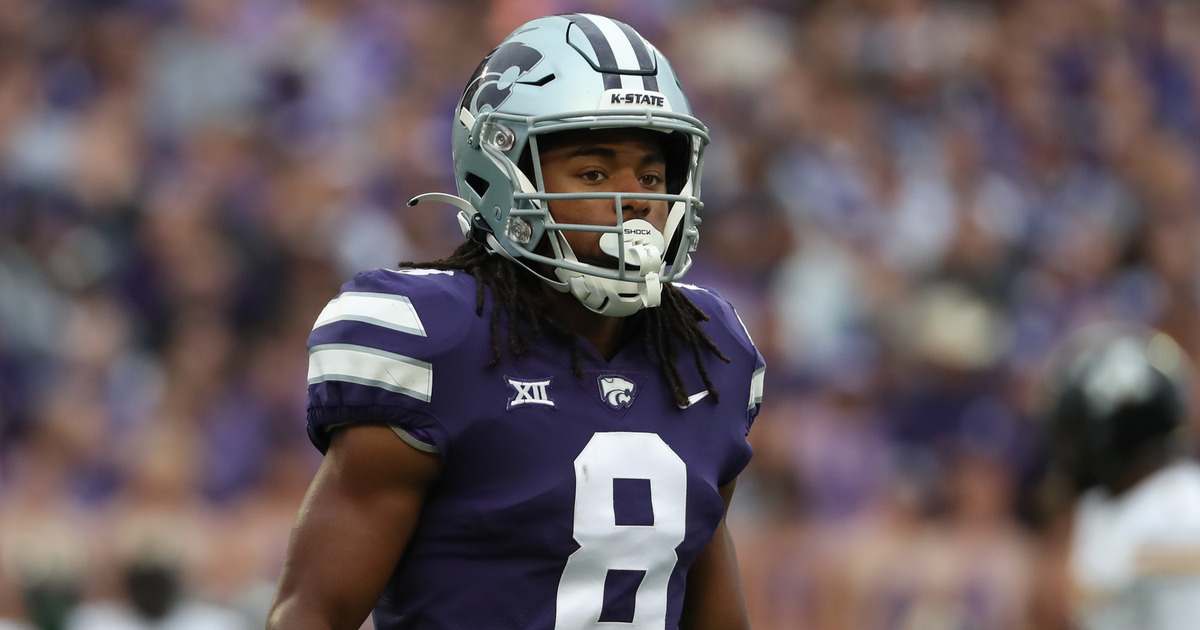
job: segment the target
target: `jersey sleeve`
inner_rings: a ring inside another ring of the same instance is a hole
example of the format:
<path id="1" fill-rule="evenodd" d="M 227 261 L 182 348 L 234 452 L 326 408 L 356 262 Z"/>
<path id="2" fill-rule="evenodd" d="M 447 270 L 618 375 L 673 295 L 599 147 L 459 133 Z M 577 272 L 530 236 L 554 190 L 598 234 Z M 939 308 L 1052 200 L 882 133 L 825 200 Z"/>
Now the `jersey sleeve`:
<path id="1" fill-rule="evenodd" d="M 328 448 L 332 429 L 350 424 L 390 425 L 407 442 L 423 451 L 438 452 L 447 439 L 432 399 L 435 365 L 456 341 L 456 319 L 474 315 L 473 293 L 473 280 L 468 275 L 428 270 L 379 270 L 357 274 L 319 314 L 309 338 L 307 426 L 310 439 L 323 453 Z"/>

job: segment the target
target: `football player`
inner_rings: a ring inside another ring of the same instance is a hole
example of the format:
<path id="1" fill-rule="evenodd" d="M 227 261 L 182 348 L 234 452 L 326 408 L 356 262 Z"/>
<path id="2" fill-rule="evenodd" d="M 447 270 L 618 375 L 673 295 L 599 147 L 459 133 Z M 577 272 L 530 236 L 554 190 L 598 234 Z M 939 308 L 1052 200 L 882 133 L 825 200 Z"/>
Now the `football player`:
<path id="1" fill-rule="evenodd" d="M 764 362 L 730 304 L 710 291 L 676 282 L 688 269 L 698 239 L 700 172 L 708 132 L 691 113 L 674 71 L 662 54 L 625 23 L 594 15 L 574 14 L 536 19 L 513 32 L 476 68 L 456 111 L 452 142 L 458 195 L 426 194 L 411 202 L 439 201 L 456 207 L 465 242 L 446 259 L 360 273 L 320 313 L 310 337 L 308 432 L 325 457 L 301 508 L 269 621 L 272 629 L 357 628 L 370 612 L 378 629 L 748 629 L 739 570 L 725 517 L 737 479 L 753 453 L 745 438 L 760 405 Z"/>
<path id="2" fill-rule="evenodd" d="M 1068 475 L 1079 497 L 1074 501 L 1069 557 L 1074 617 L 1085 630 L 1129 629 L 1146 630 L 1193 630 L 1200 622 L 1200 467 L 1185 455 L 1183 433 L 1188 412 L 1189 364 L 1177 343 L 1161 332 L 1123 326 L 1107 325 L 1085 330 L 1068 341 L 1056 362 L 1050 421 L 1052 443 L 1060 469 Z"/>

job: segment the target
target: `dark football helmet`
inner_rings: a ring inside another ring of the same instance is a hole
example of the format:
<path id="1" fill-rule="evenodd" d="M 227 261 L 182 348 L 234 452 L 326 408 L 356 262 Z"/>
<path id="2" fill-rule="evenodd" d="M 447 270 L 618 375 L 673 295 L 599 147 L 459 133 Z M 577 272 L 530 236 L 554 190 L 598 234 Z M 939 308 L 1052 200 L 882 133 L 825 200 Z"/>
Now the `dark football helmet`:
<path id="1" fill-rule="evenodd" d="M 1138 475 L 1166 461 L 1181 448 L 1187 410 L 1190 368 L 1184 352 L 1172 338 L 1162 332 L 1128 325 L 1107 324 L 1086 329 L 1068 339 L 1053 360 L 1047 411 L 1052 454 L 1061 470 L 1072 477 L 1077 491 L 1100 485 L 1114 492 L 1124 489 Z"/>

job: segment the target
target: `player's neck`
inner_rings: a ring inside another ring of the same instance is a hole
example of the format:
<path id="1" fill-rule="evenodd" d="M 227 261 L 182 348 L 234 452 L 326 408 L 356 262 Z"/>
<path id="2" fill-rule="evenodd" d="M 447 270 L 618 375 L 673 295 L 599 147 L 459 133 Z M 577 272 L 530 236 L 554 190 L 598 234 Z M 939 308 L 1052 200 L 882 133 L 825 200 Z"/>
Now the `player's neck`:
<path id="1" fill-rule="evenodd" d="M 600 315 L 587 308 L 572 295 L 559 292 L 548 286 L 544 286 L 550 305 L 569 327 L 594 347 L 599 354 L 607 360 L 611 360 L 623 346 L 629 319 Z"/>

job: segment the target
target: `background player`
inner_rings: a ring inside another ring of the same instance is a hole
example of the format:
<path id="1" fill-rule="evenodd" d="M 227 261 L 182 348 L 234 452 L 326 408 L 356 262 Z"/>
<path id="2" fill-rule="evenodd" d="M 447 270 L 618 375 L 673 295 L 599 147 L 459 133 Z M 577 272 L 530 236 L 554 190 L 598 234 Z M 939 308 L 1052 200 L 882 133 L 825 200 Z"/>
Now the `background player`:
<path id="1" fill-rule="evenodd" d="M 1080 494 L 1074 504 L 1069 558 L 1076 619 L 1087 630 L 1130 628 L 1157 630 L 1193 628 L 1200 617 L 1200 466 L 1184 456 L 1183 431 L 1188 408 L 1187 359 L 1176 342 L 1161 332 L 1125 327 L 1107 326 L 1085 330 L 1067 343 L 1057 364 L 1057 385 L 1050 417 L 1057 464 Z"/>
<path id="2" fill-rule="evenodd" d="M 476 69 L 457 110 L 453 144 L 459 197 L 437 194 L 420 197 L 457 205 L 466 242 L 445 260 L 359 274 L 321 313 L 310 337 L 309 434 L 326 456 L 301 509 L 271 616 L 271 628 L 356 628 L 371 610 L 379 628 L 590 628 L 618 622 L 633 628 L 747 628 L 748 620 L 733 547 L 724 519 L 737 477 L 752 455 L 746 436 L 761 399 L 763 362 L 730 305 L 711 292 L 671 282 L 687 271 L 697 239 L 699 176 L 707 133 L 693 116 L 667 60 L 627 25 L 597 15 L 540 18 L 516 30 Z"/>

